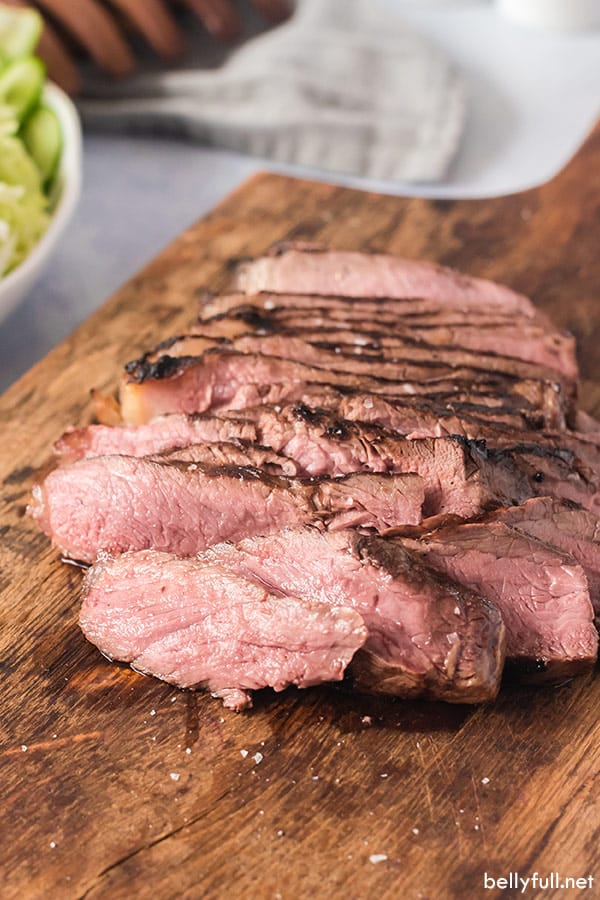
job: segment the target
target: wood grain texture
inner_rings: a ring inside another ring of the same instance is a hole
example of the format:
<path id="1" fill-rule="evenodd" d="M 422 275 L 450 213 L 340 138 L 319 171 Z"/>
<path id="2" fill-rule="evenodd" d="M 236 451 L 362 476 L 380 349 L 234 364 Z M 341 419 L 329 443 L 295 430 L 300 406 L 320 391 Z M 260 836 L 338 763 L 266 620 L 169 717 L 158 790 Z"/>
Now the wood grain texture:
<path id="1" fill-rule="evenodd" d="M 480 709 L 368 699 L 333 688 L 259 695 L 251 714 L 229 714 L 208 696 L 182 692 L 106 661 L 83 638 L 76 625 L 80 572 L 62 564 L 24 511 L 33 480 L 49 465 L 49 443 L 69 424 L 90 419 L 89 388 L 113 386 L 119 366 L 157 339 L 180 330 L 191 321 L 200 292 L 225 286 L 233 260 L 261 252 L 282 238 L 318 239 L 338 248 L 379 250 L 436 260 L 507 283 L 527 294 L 578 337 L 583 375 L 582 406 L 600 413 L 600 253 L 600 126 L 557 179 L 536 190 L 500 199 L 466 202 L 405 200 L 268 175 L 256 176 L 170 246 L 1 399 L 0 642 L 2 709 L 0 716 L 2 898 L 283 898 L 419 898 L 498 897 L 501 891 L 483 891 L 483 872 L 502 877 L 512 871 L 600 877 L 596 864 L 600 834 L 600 677 L 586 677 L 552 689 L 505 689 L 495 706 Z M 550 890 L 543 897 L 578 895 Z"/>

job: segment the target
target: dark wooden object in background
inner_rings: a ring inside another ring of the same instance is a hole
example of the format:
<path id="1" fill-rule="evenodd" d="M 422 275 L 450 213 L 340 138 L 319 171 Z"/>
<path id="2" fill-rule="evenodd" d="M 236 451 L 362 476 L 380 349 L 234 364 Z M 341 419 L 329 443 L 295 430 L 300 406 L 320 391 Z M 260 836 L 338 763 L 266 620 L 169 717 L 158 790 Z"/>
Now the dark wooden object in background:
<path id="1" fill-rule="evenodd" d="M 526 293 L 578 337 L 583 376 L 583 406 L 600 413 L 600 126 L 561 176 L 541 188 L 501 199 L 464 202 L 404 200 L 267 175 L 256 176 L 178 239 L 2 398 L 0 561 L 1 897 L 8 898 L 284 898 L 449 898 L 482 896 L 484 871 L 499 877 L 510 871 L 596 875 L 600 829 L 600 677 L 588 677 L 551 689 L 505 689 L 495 706 L 480 709 L 376 700 L 350 695 L 337 688 L 259 695 L 251 714 L 227 714 L 207 695 L 182 692 L 107 662 L 84 639 L 76 626 L 80 572 L 62 564 L 24 511 L 33 479 L 49 461 L 49 444 L 67 425 L 90 418 L 87 388 L 112 386 L 119 365 L 159 338 L 182 329 L 192 318 L 201 291 L 225 287 L 231 259 L 262 252 L 281 238 L 318 239 L 339 248 L 380 250 L 432 259 L 505 282 Z"/>

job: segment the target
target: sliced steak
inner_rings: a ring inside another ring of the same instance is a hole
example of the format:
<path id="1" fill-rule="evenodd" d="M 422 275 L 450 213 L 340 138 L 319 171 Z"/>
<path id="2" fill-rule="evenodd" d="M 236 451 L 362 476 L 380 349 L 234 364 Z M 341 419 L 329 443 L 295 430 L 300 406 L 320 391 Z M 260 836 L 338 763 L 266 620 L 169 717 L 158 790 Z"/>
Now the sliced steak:
<path id="1" fill-rule="evenodd" d="M 600 478 L 574 455 L 571 451 L 542 445 L 518 444 L 504 450 L 487 450 L 489 460 L 511 462 L 528 483 L 531 496 L 549 496 L 578 503 L 590 510 L 600 510 Z"/>
<path id="2" fill-rule="evenodd" d="M 484 522 L 500 522 L 556 548 L 568 554 L 580 564 L 586 574 L 591 598 L 597 619 L 600 617 L 600 521 L 594 514 L 575 504 L 544 497 L 528 500 L 523 505 L 500 509 L 485 515 Z"/>
<path id="3" fill-rule="evenodd" d="M 182 462 L 191 464 L 198 463 L 211 467 L 236 466 L 251 466 L 272 475 L 282 475 L 290 477 L 298 476 L 303 474 L 300 467 L 295 461 L 259 444 L 240 440 L 227 442 L 185 445 L 183 448 L 163 450 L 157 456 L 151 457 L 159 461 Z"/>
<path id="4" fill-rule="evenodd" d="M 415 472 L 423 478 L 425 494 L 424 511 L 426 515 L 452 513 L 469 517 L 488 507 L 516 503 L 532 495 L 533 491 L 527 480 L 519 476 L 509 455 L 502 452 L 490 462 L 484 448 L 457 437 L 428 438 L 412 440 L 363 423 L 352 423 L 302 405 L 275 409 L 265 406 L 233 413 L 241 435 L 249 436 L 247 425 L 251 423 L 253 430 L 251 439 L 294 462 L 300 474 L 307 476 L 340 476 L 354 472 L 397 473 Z M 126 448 L 133 445 L 137 454 L 156 454 L 173 448 L 173 436 L 177 434 L 182 446 L 194 441 L 198 417 L 180 417 L 176 427 L 172 427 L 167 416 L 139 428 L 144 433 L 138 442 L 132 440 L 132 428 L 118 429 L 105 428 L 111 448 L 117 444 L 118 431 L 122 431 Z M 100 425 L 93 432 L 93 445 L 88 457 L 102 450 Z M 78 447 L 84 447 L 83 435 L 78 436 Z M 247 422 L 240 421 L 240 417 L 247 417 Z"/>
<path id="5" fill-rule="evenodd" d="M 491 506 L 505 505 L 508 497 L 530 497 L 532 492 L 527 481 L 519 477 L 511 459 L 500 453 L 491 464 L 483 447 L 458 437 L 427 438 L 412 440 L 363 423 L 352 423 L 302 405 L 296 405 L 276 411 L 266 407 L 237 411 L 235 415 L 250 417 L 256 428 L 259 442 L 296 461 L 303 473 L 312 476 L 346 474 L 355 471 L 394 472 L 416 472 L 423 478 L 425 489 L 424 515 L 452 513 L 466 517 Z"/>
<path id="6" fill-rule="evenodd" d="M 188 416 L 176 413 L 157 417 L 145 425 L 133 426 L 118 426 L 94 425 L 81 428 L 70 428 L 54 444 L 54 453 L 62 463 L 93 456 L 117 454 L 135 456 L 143 456 L 206 441 L 206 435 L 223 434 L 224 440 L 210 443 L 258 441 L 258 435 L 251 421 L 244 420 L 245 410 L 238 410 L 239 416 L 229 412 L 226 418 L 202 414 Z M 396 398 L 358 392 L 346 392 L 327 385 L 298 385 L 298 391 L 291 391 L 291 399 L 318 410 L 334 412 L 341 418 L 380 426 L 399 434 L 414 437 L 430 437 L 458 435 L 476 439 L 498 435 L 497 446 L 508 446 L 518 440 L 506 441 L 504 432 L 485 426 L 479 417 L 485 412 L 474 405 L 459 404 L 458 408 L 462 411 L 468 408 L 471 414 L 467 419 L 452 411 L 454 403 L 444 407 L 428 406 L 423 402 L 410 403 Z M 512 429 L 509 434 L 529 423 L 528 417 L 497 408 L 488 412 L 490 422 Z M 282 407 L 277 404 L 273 409 L 280 411 Z"/>
<path id="7" fill-rule="evenodd" d="M 548 335 L 557 333 L 555 326 L 541 310 L 536 309 L 534 317 L 495 310 L 479 309 L 461 309 L 421 299 L 403 300 L 387 299 L 383 302 L 377 299 L 289 294 L 276 294 L 265 292 L 253 296 L 239 293 L 222 295 L 206 294 L 200 299 L 197 328 L 214 327 L 217 336 L 219 323 L 232 328 L 232 333 L 251 330 L 272 330 L 271 324 L 304 327 L 311 321 L 315 328 L 328 328 L 342 323 L 345 327 L 363 329 L 389 327 L 394 331 L 414 328 L 468 326 L 482 328 L 520 326 L 543 329 Z"/>
<path id="8" fill-rule="evenodd" d="M 33 502 L 29 510 L 56 546 L 73 559 L 92 562 L 102 550 L 113 553 L 142 549 L 155 549 L 188 556 L 222 540 L 240 540 L 251 535 L 276 531 L 282 528 L 317 522 L 332 528 L 360 526 L 381 530 L 398 523 L 419 523 L 424 496 L 423 481 L 418 475 L 357 474 L 338 479 L 299 480 L 270 475 L 251 467 L 210 468 L 199 463 L 172 462 L 116 456 L 81 460 L 54 470 L 33 491 Z"/>
<path id="9" fill-rule="evenodd" d="M 264 355 L 294 360 L 328 370 L 332 369 L 397 381 L 421 381 L 430 383 L 454 377 L 458 380 L 476 381 L 494 374 L 512 379 L 547 381 L 561 385 L 568 397 L 572 391 L 571 385 L 559 372 L 518 359 L 454 348 L 440 348 L 415 342 L 401 342 L 391 338 L 375 352 L 367 352 L 367 347 L 355 344 L 353 332 L 340 332 L 339 337 L 346 340 L 327 342 L 321 332 L 311 332 L 301 336 L 247 333 L 230 341 L 193 334 L 178 336 L 162 342 L 142 357 L 139 364 L 155 364 L 163 357 L 190 359 L 199 356 L 212 346 L 253 354 L 260 353 Z"/>
<path id="10" fill-rule="evenodd" d="M 360 615 L 350 608 L 306 601 L 289 595 L 272 594 L 263 586 L 218 567 L 150 550 L 100 560 L 85 575 L 80 625 L 86 637 L 110 658 L 130 663 L 135 669 L 181 687 L 204 687 L 224 697 L 225 705 L 239 710 L 253 705 L 249 691 L 269 686 L 279 692 L 290 685 L 304 687 L 341 679 L 355 652 L 363 645 L 368 634 Z"/>
<path id="11" fill-rule="evenodd" d="M 506 659 L 525 681 L 558 680 L 590 669 L 596 661 L 598 639 L 586 577 L 582 568 L 571 557 L 499 521 L 488 523 L 449 524 L 417 538 L 403 538 L 404 545 L 442 573 L 486 597 L 500 610 L 506 629 Z"/>
<path id="12" fill-rule="evenodd" d="M 400 382 L 378 378 L 368 374 L 354 374 L 333 369 L 326 372 L 321 368 L 290 360 L 258 354 L 244 354 L 222 349 L 213 349 L 193 358 L 162 356 L 153 363 L 142 359 L 128 364 L 120 386 L 121 413 L 125 425 L 142 424 L 159 415 L 175 412 L 194 413 L 217 409 L 242 408 L 260 403 L 280 403 L 296 397 L 305 384 L 326 382 L 341 389 L 358 390 L 400 398 L 433 396 L 436 403 L 458 397 L 496 394 L 503 399 L 494 402 L 509 403 L 518 409 L 535 412 L 549 429 L 562 429 L 565 425 L 565 412 L 569 404 L 555 383 L 515 379 L 493 373 L 473 384 L 473 370 L 455 370 L 452 377 L 428 383 L 422 381 Z"/>
<path id="13" fill-rule="evenodd" d="M 533 316 L 536 310 L 528 299 L 504 286 L 484 279 L 474 278 L 442 266 L 418 260 L 410 260 L 388 255 L 326 250 L 307 252 L 291 248 L 273 256 L 263 257 L 241 265 L 236 274 L 236 287 L 244 293 L 253 294 L 265 291 L 280 294 L 293 293 L 400 299 L 426 298 L 448 306 L 457 306 L 462 309 L 487 308 Z"/>
<path id="14" fill-rule="evenodd" d="M 352 318 L 337 310 L 338 320 L 307 310 L 300 312 L 285 310 L 286 316 L 269 313 L 249 315 L 246 308 L 246 314 L 222 316 L 201 323 L 193 331 L 208 337 L 234 340 L 249 332 L 257 334 L 276 334 L 297 337 L 309 335 L 308 340 L 320 339 L 330 344 L 354 344 L 357 352 L 374 353 L 415 345 L 424 349 L 442 348 L 443 359 L 450 359 L 449 348 L 455 356 L 460 350 L 483 353 L 485 359 L 488 354 L 517 359 L 557 371 L 571 381 L 578 377 L 574 338 L 568 333 L 550 332 L 544 326 L 519 317 L 516 322 L 489 320 L 487 324 L 479 323 L 474 324 L 468 320 L 432 323 L 424 325 L 411 322 L 410 317 L 394 317 L 381 321 L 363 316 Z"/>
<path id="15" fill-rule="evenodd" d="M 219 419 L 213 416 L 188 418 L 173 415 L 163 417 L 159 423 L 155 420 L 147 426 L 127 427 L 99 425 L 91 425 L 81 428 L 70 428 L 53 445 L 54 454 L 64 462 L 70 462 L 84 457 L 117 454 L 121 455 L 140 456 L 190 444 L 228 442 L 232 440 L 254 440 L 256 436 L 252 423 L 237 422 L 233 419 Z M 159 447 L 152 441 L 158 425 L 164 437 Z"/>
<path id="16" fill-rule="evenodd" d="M 501 617 L 495 608 L 471 592 L 437 575 L 401 546 L 376 537 L 359 535 L 354 532 L 322 533 L 310 527 L 247 540 L 235 545 L 217 545 L 201 556 L 204 561 L 230 569 L 240 576 L 252 578 L 274 593 L 297 596 L 307 601 L 357 609 L 367 626 L 369 635 L 363 651 L 353 661 L 352 670 L 357 686 L 364 690 L 406 697 L 422 696 L 456 702 L 480 702 L 493 699 L 498 689 L 502 668 L 504 638 Z"/>

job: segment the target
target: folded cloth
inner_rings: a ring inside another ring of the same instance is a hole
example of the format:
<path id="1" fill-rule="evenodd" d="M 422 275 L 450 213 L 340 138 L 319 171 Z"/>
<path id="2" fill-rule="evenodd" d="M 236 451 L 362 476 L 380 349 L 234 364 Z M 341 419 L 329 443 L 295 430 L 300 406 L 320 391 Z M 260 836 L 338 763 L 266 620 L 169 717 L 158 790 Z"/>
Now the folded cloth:
<path id="1" fill-rule="evenodd" d="M 190 69 L 142 75 L 119 84 L 97 84 L 80 104 L 85 123 L 93 127 L 181 134 L 202 142 L 305 167 L 384 180 L 434 181 L 443 177 L 457 148 L 464 121 L 464 89 L 461 75 L 444 55 L 395 20 L 389 9 L 372 0 L 302 0 L 290 22 L 257 37 L 235 51 L 219 70 Z"/>

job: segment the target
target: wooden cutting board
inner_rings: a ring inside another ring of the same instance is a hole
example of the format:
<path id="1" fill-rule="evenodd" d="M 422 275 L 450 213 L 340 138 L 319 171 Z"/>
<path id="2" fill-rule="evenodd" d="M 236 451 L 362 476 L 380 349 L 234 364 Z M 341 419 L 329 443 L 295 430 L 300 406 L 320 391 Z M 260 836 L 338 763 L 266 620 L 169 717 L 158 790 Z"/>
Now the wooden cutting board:
<path id="1" fill-rule="evenodd" d="M 505 688 L 496 705 L 480 709 L 355 697 L 337 688 L 259 694 L 253 712 L 238 715 L 222 711 L 218 702 L 203 694 L 183 692 L 105 661 L 77 630 L 80 571 L 63 565 L 24 511 L 32 483 L 49 462 L 49 443 L 70 423 L 90 420 L 89 388 L 113 386 L 119 366 L 156 340 L 179 331 L 191 321 L 202 290 L 224 288 L 235 258 L 264 251 L 279 238 L 318 239 L 338 248 L 378 250 L 431 259 L 507 283 L 527 294 L 578 337 L 583 377 L 583 407 L 600 412 L 600 126 L 574 160 L 554 181 L 534 191 L 499 199 L 466 202 L 405 200 L 270 175 L 255 176 L 170 246 L 2 398 L 0 591 L 1 897 L 6 898 L 283 898 L 445 898 L 499 896 L 498 890 L 484 890 L 484 877 L 560 873 L 560 878 L 600 876 L 597 862 L 600 833 L 600 676 L 585 677 L 550 689 Z M 551 889 L 542 896 L 576 896 Z"/>

